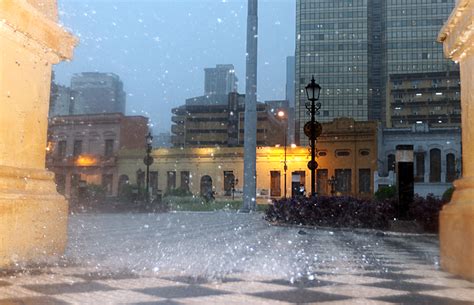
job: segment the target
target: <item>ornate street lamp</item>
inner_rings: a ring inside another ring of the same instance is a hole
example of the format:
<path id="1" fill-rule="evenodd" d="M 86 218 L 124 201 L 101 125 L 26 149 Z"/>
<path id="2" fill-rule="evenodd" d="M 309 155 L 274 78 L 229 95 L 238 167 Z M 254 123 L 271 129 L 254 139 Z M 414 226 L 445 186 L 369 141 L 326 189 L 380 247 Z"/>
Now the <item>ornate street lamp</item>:
<path id="1" fill-rule="evenodd" d="M 149 203 L 150 201 L 150 195 L 149 186 L 150 178 L 149 171 L 149 167 L 154 161 L 153 157 L 151 155 L 152 147 L 152 143 L 153 137 L 150 132 L 149 132 L 145 139 L 146 139 L 146 155 L 144 158 L 144 163 L 146 166 L 146 202 Z"/>
<path id="2" fill-rule="evenodd" d="M 316 149 L 315 146 L 316 138 L 320 135 L 322 131 L 322 127 L 320 123 L 315 120 L 315 115 L 319 114 L 319 110 L 321 107 L 321 102 L 315 103 L 319 98 L 321 89 L 320 85 L 316 83 L 313 75 L 310 83 L 305 87 L 308 100 L 311 102 L 305 102 L 305 107 L 309 112 L 311 116 L 311 121 L 307 122 L 304 127 L 304 131 L 306 136 L 310 139 L 311 157 L 311 161 L 308 162 L 308 167 L 311 171 L 311 196 L 316 196 L 316 178 L 315 171 L 318 165 L 315 159 L 315 153 Z"/>
<path id="3" fill-rule="evenodd" d="M 288 119 L 287 115 L 284 111 L 280 110 L 277 114 L 280 119 L 284 119 L 285 123 L 284 138 L 284 198 L 287 198 L 287 168 L 288 170 L 287 163 L 287 141 L 288 123 Z"/>

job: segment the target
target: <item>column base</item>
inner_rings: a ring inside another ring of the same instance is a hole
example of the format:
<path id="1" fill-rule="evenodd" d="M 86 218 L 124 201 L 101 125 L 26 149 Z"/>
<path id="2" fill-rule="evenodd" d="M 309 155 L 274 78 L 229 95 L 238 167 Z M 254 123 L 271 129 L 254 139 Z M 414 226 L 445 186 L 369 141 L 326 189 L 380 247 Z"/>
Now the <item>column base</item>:
<path id="1" fill-rule="evenodd" d="M 440 241 L 440 256 L 442 269 L 446 271 L 462 277 L 469 280 L 474 281 L 474 204 L 459 204 L 455 202 L 445 205 L 440 214 L 440 229 L 439 233 Z"/>
<path id="2" fill-rule="evenodd" d="M 57 194 L 52 174 L 44 170 L 27 170 L 14 168 L 0 167 L 0 268 L 9 266 L 15 263 L 24 263 L 35 262 L 60 256 L 64 253 L 67 241 L 68 204 L 64 197 Z"/>

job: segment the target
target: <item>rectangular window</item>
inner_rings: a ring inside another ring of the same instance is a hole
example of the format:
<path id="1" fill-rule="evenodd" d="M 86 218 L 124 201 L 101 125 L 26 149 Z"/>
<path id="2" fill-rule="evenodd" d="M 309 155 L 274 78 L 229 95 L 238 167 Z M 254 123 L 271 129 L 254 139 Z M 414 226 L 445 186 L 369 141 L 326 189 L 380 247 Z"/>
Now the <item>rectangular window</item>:
<path id="1" fill-rule="evenodd" d="M 362 194 L 366 194 L 370 193 L 371 177 L 371 170 L 369 169 L 359 169 L 359 193 Z"/>
<path id="2" fill-rule="evenodd" d="M 280 197 L 281 195 L 281 176 L 280 171 L 272 171 L 270 172 L 271 176 L 271 181 L 270 192 L 270 196 L 275 197 Z"/>
<path id="3" fill-rule="evenodd" d="M 79 156 L 82 152 L 82 140 L 75 140 L 74 142 L 73 151 L 73 155 L 74 157 Z"/>
<path id="4" fill-rule="evenodd" d="M 415 155 L 415 169 L 414 182 L 424 182 L 425 166 L 425 159 L 424 152 L 416 152 Z"/>
<path id="5" fill-rule="evenodd" d="M 63 174 L 56 174 L 55 176 L 55 180 L 57 192 L 63 195 L 65 194 L 66 182 L 66 176 Z"/>
<path id="6" fill-rule="evenodd" d="M 58 157 L 65 157 L 66 155 L 66 150 L 67 144 L 66 140 L 62 140 L 58 142 L 58 148 L 57 153 Z"/>
<path id="7" fill-rule="evenodd" d="M 109 140 L 105 140 L 105 150 L 104 155 L 107 157 L 111 157 L 113 155 L 114 145 L 114 140 L 112 139 L 107 139 Z"/>
<path id="8" fill-rule="evenodd" d="M 144 189 L 146 188 L 145 183 L 145 172 L 140 170 L 138 170 L 137 173 L 137 185 L 139 190 Z"/>
<path id="9" fill-rule="evenodd" d="M 181 189 L 188 191 L 189 191 L 190 171 L 181 171 L 180 176 L 180 185 Z"/>
<path id="10" fill-rule="evenodd" d="M 352 173 L 351 169 L 337 169 L 335 170 L 336 186 L 336 192 L 343 194 L 347 194 L 351 193 L 352 188 L 351 183 L 351 179 Z"/>
<path id="11" fill-rule="evenodd" d="M 149 184 L 150 182 L 150 190 L 151 194 L 156 194 L 158 189 L 158 172 L 156 171 L 150 171 L 150 178 Z"/>
<path id="12" fill-rule="evenodd" d="M 317 193 L 320 195 L 327 195 L 328 193 L 328 170 L 326 169 L 318 169 L 317 172 Z"/>
<path id="13" fill-rule="evenodd" d="M 167 174 L 167 191 L 172 190 L 176 188 L 176 172 L 174 171 L 168 171 Z"/>
<path id="14" fill-rule="evenodd" d="M 224 188 L 225 196 L 231 196 L 232 194 L 232 189 L 235 177 L 233 173 L 233 171 L 224 171 Z"/>
<path id="15" fill-rule="evenodd" d="M 112 195 L 113 176 L 113 174 L 103 174 L 102 177 L 102 186 L 105 190 L 107 195 Z"/>

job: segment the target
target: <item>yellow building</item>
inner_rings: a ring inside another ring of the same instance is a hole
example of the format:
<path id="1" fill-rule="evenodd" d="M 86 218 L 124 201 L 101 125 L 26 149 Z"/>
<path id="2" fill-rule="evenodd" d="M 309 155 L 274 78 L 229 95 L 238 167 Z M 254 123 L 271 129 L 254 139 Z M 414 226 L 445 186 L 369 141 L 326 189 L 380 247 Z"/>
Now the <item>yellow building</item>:
<path id="1" fill-rule="evenodd" d="M 317 193 L 322 194 L 330 194 L 331 190 L 329 179 L 334 176 L 336 182 L 334 190 L 337 194 L 360 196 L 373 193 L 373 175 L 377 167 L 377 124 L 373 122 L 356 122 L 351 119 L 338 119 L 330 123 L 323 124 L 323 134 L 318 138 L 317 149 L 317 161 L 319 165 L 317 172 Z M 236 196 L 242 193 L 243 183 L 243 147 L 213 147 L 211 148 L 177 148 L 157 149 L 152 152 L 154 162 L 150 167 L 150 186 L 153 193 L 157 191 L 165 192 L 178 188 L 186 189 L 196 195 L 204 195 L 211 190 L 218 196 L 232 196 L 232 183 L 235 183 Z M 285 149 L 282 145 L 278 147 L 257 147 L 257 196 L 267 198 L 284 197 L 285 181 L 284 161 Z M 305 186 L 307 193 L 310 193 L 311 174 L 307 166 L 310 156 L 309 147 L 295 147 L 287 146 L 286 161 L 288 167 L 286 173 L 286 184 L 287 196 L 295 195 L 301 184 Z M 119 189 L 128 182 L 144 188 L 146 167 L 143 163 L 145 150 L 122 150 L 119 155 L 118 166 L 120 181 Z"/>

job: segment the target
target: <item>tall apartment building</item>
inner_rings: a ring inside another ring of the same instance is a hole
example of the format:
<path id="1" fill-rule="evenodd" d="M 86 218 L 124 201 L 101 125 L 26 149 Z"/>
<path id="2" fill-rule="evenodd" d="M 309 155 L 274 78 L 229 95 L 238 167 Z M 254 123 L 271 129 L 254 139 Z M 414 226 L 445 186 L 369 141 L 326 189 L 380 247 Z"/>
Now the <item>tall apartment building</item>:
<path id="1" fill-rule="evenodd" d="M 387 115 L 386 99 L 389 94 L 387 84 L 392 74 L 434 72 L 445 72 L 458 69 L 455 65 L 443 59 L 442 46 L 436 42 L 437 33 L 453 7 L 456 0 L 297 0 L 296 33 L 296 117 L 299 140 L 304 143 L 306 139 L 301 128 L 309 118 L 304 104 L 307 100 L 304 88 L 310 81 L 313 74 L 322 88 L 320 99 L 322 106 L 318 121 L 330 121 L 338 117 L 350 117 L 356 120 L 385 120 Z"/>
<path id="2" fill-rule="evenodd" d="M 84 72 L 85 73 L 74 74 L 71 80 L 71 90 L 77 92 L 77 96 L 75 100 L 73 114 L 86 114 L 109 113 L 120 113 L 125 114 L 125 106 L 126 100 L 125 93 L 123 90 L 123 84 L 118 75 L 112 73 Z"/>
<path id="3" fill-rule="evenodd" d="M 238 79 L 235 74 L 235 70 L 233 64 L 219 64 L 214 68 L 205 68 L 205 84 L 204 95 L 226 95 L 232 92 L 237 92 L 238 87 L 237 86 Z"/>
<path id="4" fill-rule="evenodd" d="M 211 147 L 215 146 L 228 147 L 242 146 L 244 142 L 244 122 L 245 96 L 236 92 L 226 95 L 214 95 L 187 99 L 186 104 L 173 109 L 171 132 L 172 132 L 171 141 L 173 147 Z M 284 135 L 284 125 L 271 111 L 271 107 L 259 102 L 257 105 L 257 146 L 272 146 L 278 144 L 283 145 Z"/>
<path id="5" fill-rule="evenodd" d="M 455 127 L 460 126 L 461 122 L 460 91 L 460 76 L 459 71 L 449 71 L 447 72 L 436 72 L 414 73 L 391 74 L 389 78 L 387 90 L 389 93 L 387 100 L 388 109 L 387 122 L 387 127 L 402 128 L 408 128 L 415 124 L 429 124 L 432 128 L 449 127 Z"/>

